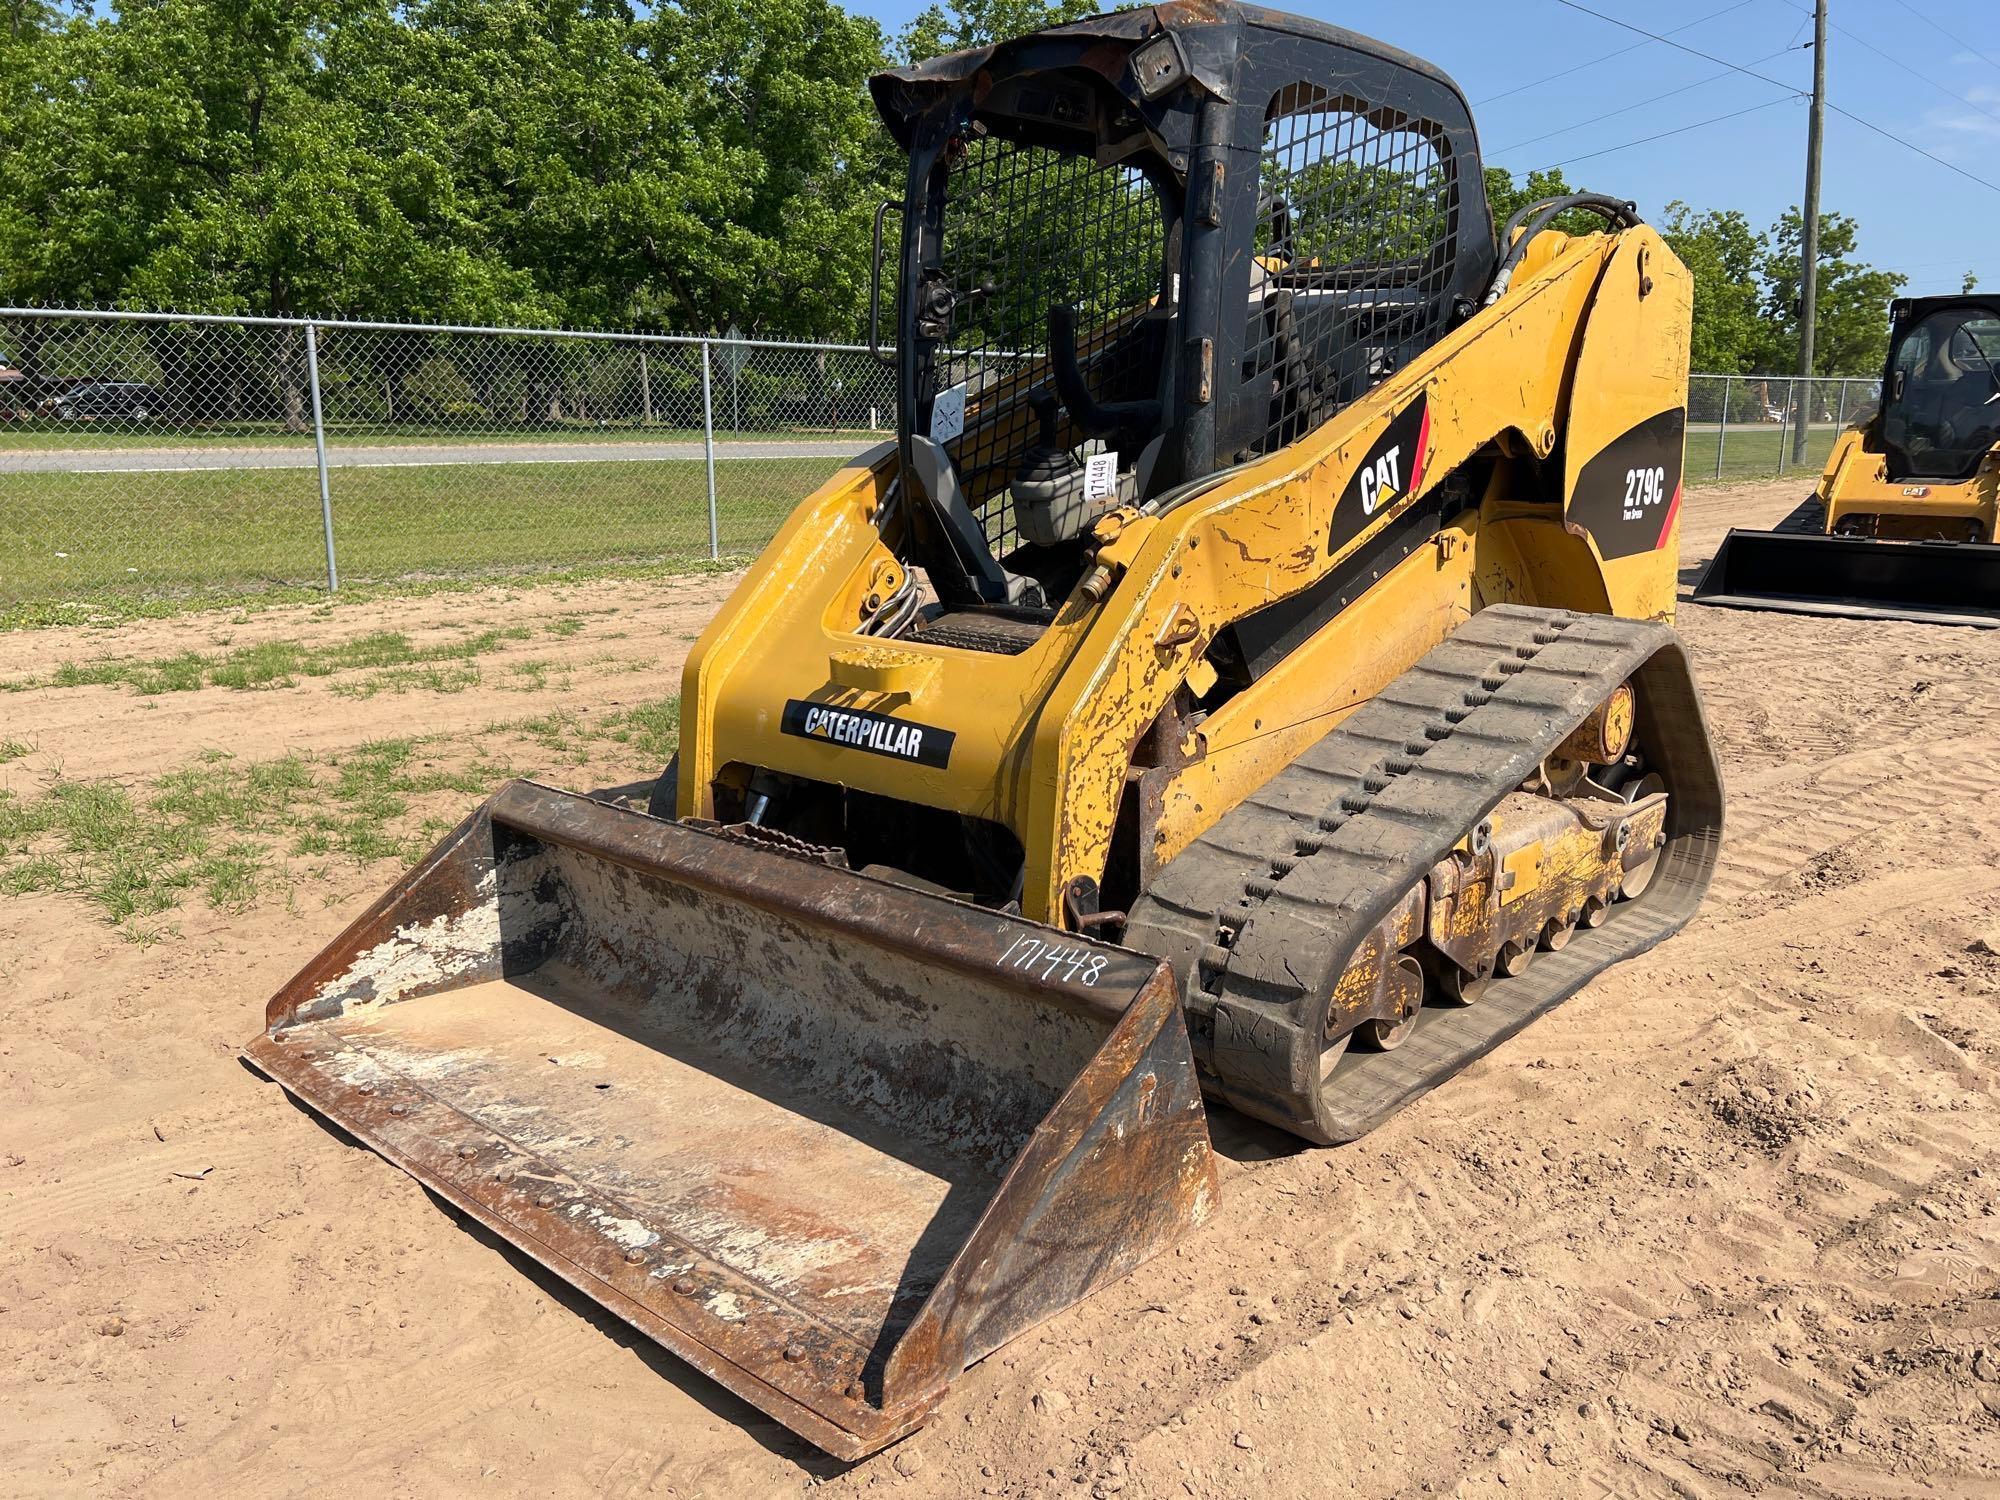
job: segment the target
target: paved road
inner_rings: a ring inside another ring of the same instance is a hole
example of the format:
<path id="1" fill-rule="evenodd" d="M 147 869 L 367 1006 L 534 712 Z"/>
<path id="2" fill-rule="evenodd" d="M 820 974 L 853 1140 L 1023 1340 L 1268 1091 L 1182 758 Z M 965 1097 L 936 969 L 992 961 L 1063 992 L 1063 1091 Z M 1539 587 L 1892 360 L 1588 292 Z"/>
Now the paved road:
<path id="1" fill-rule="evenodd" d="M 701 442 L 634 442 L 591 443 L 459 444 L 328 447 L 330 467 L 409 467 L 538 463 L 590 463 L 644 461 L 702 461 L 706 453 Z M 45 473 L 169 472 L 193 470 L 295 469 L 315 467 L 315 455 L 311 447 L 232 447 L 218 446 L 0 451 L 0 472 Z M 866 450 L 875 440 L 858 436 L 823 440 L 719 441 L 714 449 L 717 460 L 845 458 Z"/>

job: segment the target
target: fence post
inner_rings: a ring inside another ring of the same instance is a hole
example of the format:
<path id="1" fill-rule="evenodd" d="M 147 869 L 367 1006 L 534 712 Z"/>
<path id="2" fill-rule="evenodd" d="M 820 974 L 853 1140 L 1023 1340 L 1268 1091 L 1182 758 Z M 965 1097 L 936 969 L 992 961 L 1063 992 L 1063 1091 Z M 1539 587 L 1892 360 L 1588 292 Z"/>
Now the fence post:
<path id="1" fill-rule="evenodd" d="M 1718 427 L 1714 477 L 1718 482 L 1722 479 L 1724 451 L 1728 421 L 1729 406 L 1733 376 L 1725 373 L 1719 421 Z"/>
<path id="2" fill-rule="evenodd" d="M 314 432 L 317 476 L 321 506 L 327 585 L 329 592 L 338 591 L 338 577 L 327 465 L 321 392 L 317 354 L 316 324 L 308 321 L 305 328 L 309 383 Z"/>
<path id="3" fill-rule="evenodd" d="M 1776 477 L 1783 477 L 1786 471 L 1786 452 L 1794 419 L 1794 409 L 1796 402 L 1796 381 L 1788 382 L 1784 408 L 1781 413 L 1776 473 Z"/>
<path id="4" fill-rule="evenodd" d="M 712 404 L 710 342 L 703 339 L 701 347 L 702 381 L 704 416 L 704 436 L 706 461 L 708 514 L 711 560 L 719 560 L 719 528 L 715 466 L 713 409 Z"/>

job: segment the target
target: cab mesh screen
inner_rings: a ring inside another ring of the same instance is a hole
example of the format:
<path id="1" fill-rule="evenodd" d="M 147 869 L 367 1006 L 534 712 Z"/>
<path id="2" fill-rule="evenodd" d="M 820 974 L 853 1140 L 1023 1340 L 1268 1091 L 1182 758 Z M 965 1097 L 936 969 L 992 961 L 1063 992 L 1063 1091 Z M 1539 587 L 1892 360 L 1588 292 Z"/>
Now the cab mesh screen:
<path id="1" fill-rule="evenodd" d="M 989 136 L 971 138 L 948 167 L 939 266 L 952 295 L 951 329 L 935 353 L 933 396 L 964 387 L 964 434 L 947 448 L 996 558 L 1020 545 L 1006 491 L 1036 433 L 1029 394 L 1052 386 L 1046 363 L 1049 307 L 1061 303 L 1076 309 L 1080 366 L 1093 397 L 1116 400 L 1136 381 L 1151 395 L 1156 371 L 1139 368 L 1138 341 L 1123 337 L 1134 315 L 1150 307 L 1161 288 L 1164 228 L 1158 196 L 1143 174 L 1123 166 L 1100 167 L 1088 158 Z"/>
<path id="2" fill-rule="evenodd" d="M 1448 324 L 1458 209 L 1455 180 L 1429 126 L 1352 99 L 1332 99 L 1301 86 L 1281 92 L 1272 103 L 1265 132 L 1244 376 L 1269 401 L 1258 451 L 1266 453 L 1295 440 L 1362 395 L 1439 336 Z"/>

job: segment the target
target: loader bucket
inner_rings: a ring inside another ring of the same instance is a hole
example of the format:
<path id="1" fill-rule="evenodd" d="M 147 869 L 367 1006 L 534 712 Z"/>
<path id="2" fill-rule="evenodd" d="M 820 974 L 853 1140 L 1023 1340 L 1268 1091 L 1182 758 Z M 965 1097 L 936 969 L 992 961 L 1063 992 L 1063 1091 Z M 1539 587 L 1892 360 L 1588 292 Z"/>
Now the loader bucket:
<path id="1" fill-rule="evenodd" d="M 793 841 L 675 824 L 526 782 L 508 783 L 278 994 L 246 1056 L 294 1095 L 653 1339 L 824 1450 L 856 1459 L 919 1426 L 962 1368 L 1173 1243 L 1211 1210 L 1215 1179 L 1204 1110 L 1171 970 L 1154 960 L 1009 916 L 837 869 Z"/>
<path id="2" fill-rule="evenodd" d="M 1694 602 L 1747 608 L 1985 627 L 2000 627 L 2000 545 L 1964 542 L 1881 540 L 1811 533 L 1730 530 L 1692 594 Z"/>

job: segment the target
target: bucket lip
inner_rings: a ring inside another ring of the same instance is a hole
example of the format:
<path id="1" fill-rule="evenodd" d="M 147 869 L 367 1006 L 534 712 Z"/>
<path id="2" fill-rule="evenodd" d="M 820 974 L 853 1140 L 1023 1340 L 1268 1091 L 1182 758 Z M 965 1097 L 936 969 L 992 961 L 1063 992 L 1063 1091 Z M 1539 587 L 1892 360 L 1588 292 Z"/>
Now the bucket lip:
<path id="1" fill-rule="evenodd" d="M 266 1030 L 323 1017 L 313 1004 L 322 987 L 346 968 L 354 955 L 391 939 L 420 902 L 422 918 L 464 909 L 485 899 L 475 888 L 492 865 L 502 829 L 805 923 L 836 925 L 892 950 L 988 982 L 1003 983 L 1107 1025 L 1115 1024 L 1128 999 L 1144 988 L 1162 960 L 1097 938 L 856 871 L 836 869 L 783 849 L 748 845 L 718 832 L 666 819 L 522 777 L 505 782 L 278 990 L 265 1009 Z M 1047 959 L 1055 968 L 1037 974 L 1030 966 Z"/>
<path id="2" fill-rule="evenodd" d="M 593 1215 L 638 1220 L 637 1213 L 510 1141 L 367 1053 L 365 1024 L 333 1017 L 258 1035 L 243 1047 L 244 1058 L 319 1115 L 333 1122 L 550 1271 L 705 1374 L 830 1454 L 852 1460 L 878 1450 L 921 1425 L 944 1392 L 942 1383 L 893 1406 L 881 1406 L 865 1372 L 871 1351 L 856 1338 L 648 1222 L 652 1242 L 625 1250 L 587 1222 Z M 752 1314 L 739 1320 L 719 1316 L 709 1304 L 724 1297 Z M 347 1078 L 330 1065 L 337 1054 Z"/>
<path id="3" fill-rule="evenodd" d="M 809 924 L 833 924 L 888 949 L 986 981 L 1004 984 L 1110 1024 L 1126 1009 L 1108 997 L 1137 995 L 1163 961 L 1122 946 L 941 893 L 920 890 L 862 872 L 831 867 L 800 853 L 731 838 L 726 832 L 663 819 L 527 779 L 503 783 L 483 809 L 494 825 L 577 850 L 599 859 Z"/>
<path id="4" fill-rule="evenodd" d="M 1704 605 L 1834 617 L 1892 620 L 1989 629 L 2000 627 L 2000 543 L 1928 539 L 1858 537 L 1824 533 L 1730 528 L 1689 594 L 1690 602 Z M 1842 565 L 1872 563 L 1896 569 L 1909 568 L 1923 575 L 1932 595 L 1927 601 L 1903 600 L 1867 589 L 1864 582 L 1848 590 L 1840 587 Z M 1784 580 L 1757 580 L 1731 576 L 1745 564 L 1745 552 L 1750 563 L 1780 555 L 1819 558 L 1826 586 L 1810 592 L 1784 587 Z M 1962 602 L 1939 591 L 1947 580 L 1959 581 L 1973 577 L 1990 596 Z"/>

